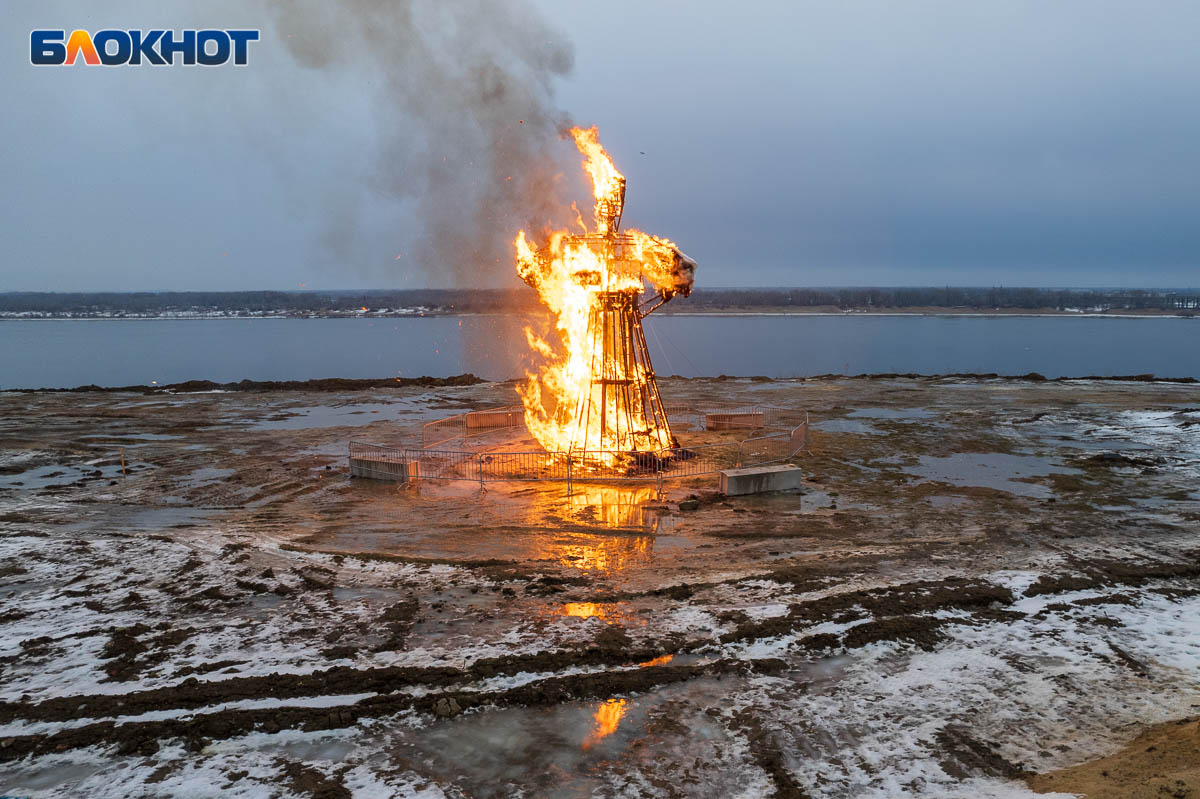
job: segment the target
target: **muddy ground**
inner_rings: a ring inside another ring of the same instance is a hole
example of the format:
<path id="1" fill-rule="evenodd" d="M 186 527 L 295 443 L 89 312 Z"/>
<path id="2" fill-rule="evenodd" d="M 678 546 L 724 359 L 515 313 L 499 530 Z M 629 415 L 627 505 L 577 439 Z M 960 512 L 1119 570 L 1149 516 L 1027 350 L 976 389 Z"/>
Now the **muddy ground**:
<path id="1" fill-rule="evenodd" d="M 1183 750 L 1200 698 L 1200 387 L 1154 383 L 835 378 L 804 381 L 664 380 L 667 402 L 767 404 L 810 411 L 813 425 L 803 493 L 723 500 L 710 480 L 624 487 L 428 482 L 405 486 L 348 479 L 347 441 L 411 442 L 430 419 L 514 401 L 511 383 L 319 392 L 0 394 L 0 793 L 25 796 L 958 796 L 1033 797 L 1032 791 L 1096 791 L 1099 770 L 1121 775 L 1120 795 L 1200 795 Z M 1181 721 L 1150 744 L 1138 740 Z M 706 435 L 680 429 L 683 444 Z M 1099 758 L 1125 757 L 1109 770 Z"/>

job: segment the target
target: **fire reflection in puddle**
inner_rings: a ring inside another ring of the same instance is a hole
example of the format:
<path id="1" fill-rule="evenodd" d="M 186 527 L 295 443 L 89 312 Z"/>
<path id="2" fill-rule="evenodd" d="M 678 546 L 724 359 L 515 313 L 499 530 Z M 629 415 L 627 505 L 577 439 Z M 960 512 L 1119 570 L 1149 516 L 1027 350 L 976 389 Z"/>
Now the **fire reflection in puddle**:
<path id="1" fill-rule="evenodd" d="M 622 603 L 603 603 L 569 602 L 548 609 L 549 613 L 556 616 L 578 619 L 584 621 L 595 618 L 608 624 L 637 625 L 643 625 L 647 622 L 643 616 L 632 614 L 629 609 Z"/>
<path id="2" fill-rule="evenodd" d="M 587 536 L 593 540 L 583 541 L 577 540 L 571 543 L 551 545 L 553 559 L 563 566 L 587 571 L 609 573 L 620 571 L 635 562 L 649 558 L 653 545 L 653 538 L 644 536 L 595 537 Z"/>
<path id="3" fill-rule="evenodd" d="M 614 576 L 619 572 L 645 565 L 654 559 L 657 537 L 673 524 L 674 518 L 664 511 L 665 505 L 659 504 L 655 486 L 622 486 L 587 484 L 575 484 L 565 495 L 557 490 L 539 495 L 536 502 L 528 504 L 524 510 L 529 524 L 543 533 L 530 541 L 534 546 L 528 557 L 600 576 Z"/>
<path id="4" fill-rule="evenodd" d="M 603 739 L 615 733 L 628 708 L 628 699 L 610 699 L 601 703 L 597 708 L 594 714 L 594 725 L 581 744 L 581 748 L 586 751 L 594 746 Z"/>
<path id="5" fill-rule="evenodd" d="M 567 616 L 582 618 L 590 618 L 595 617 L 603 619 L 607 618 L 609 614 L 608 610 L 604 605 L 596 603 L 565 603 L 563 610 L 563 614 Z"/>
<path id="6" fill-rule="evenodd" d="M 674 659 L 674 655 L 668 654 L 638 664 L 639 667 L 643 668 L 667 665 Z"/>
<path id="7" fill-rule="evenodd" d="M 573 488 L 568 497 L 571 515 L 574 520 L 614 529 L 635 529 L 649 535 L 659 532 L 660 518 L 657 508 L 645 507 L 645 503 L 655 502 L 659 497 L 655 486 L 642 487 L 583 485 Z"/>

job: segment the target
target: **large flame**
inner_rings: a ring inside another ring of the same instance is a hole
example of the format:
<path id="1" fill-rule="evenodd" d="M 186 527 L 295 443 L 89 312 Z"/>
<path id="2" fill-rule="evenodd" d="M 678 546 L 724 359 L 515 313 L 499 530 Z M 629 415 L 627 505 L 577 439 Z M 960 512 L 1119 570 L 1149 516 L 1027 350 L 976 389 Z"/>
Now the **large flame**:
<path id="1" fill-rule="evenodd" d="M 585 233 L 576 236 L 563 229 L 549 234 L 544 242 L 536 245 L 522 229 L 515 240 L 517 270 L 522 279 L 536 290 L 542 303 L 552 312 L 561 347 L 525 328 L 528 345 L 545 360 L 518 390 L 523 401 L 528 429 L 546 450 L 555 452 L 586 451 L 620 452 L 653 451 L 673 446 L 668 428 L 646 417 L 645 408 L 618 403 L 610 393 L 605 403 L 599 403 L 595 380 L 604 373 L 643 382 L 648 378 L 643 363 L 598 363 L 595 330 L 589 328 L 589 319 L 594 319 L 600 294 L 610 292 L 642 292 L 647 282 L 665 299 L 690 292 L 694 265 L 672 242 L 635 230 L 618 230 L 624 202 L 625 180 L 599 141 L 597 128 L 570 130 L 577 147 L 583 155 L 583 169 L 591 178 L 594 200 L 592 225 L 588 225 L 576 208 L 577 222 Z M 579 409 L 589 402 L 605 405 L 583 423 Z"/>

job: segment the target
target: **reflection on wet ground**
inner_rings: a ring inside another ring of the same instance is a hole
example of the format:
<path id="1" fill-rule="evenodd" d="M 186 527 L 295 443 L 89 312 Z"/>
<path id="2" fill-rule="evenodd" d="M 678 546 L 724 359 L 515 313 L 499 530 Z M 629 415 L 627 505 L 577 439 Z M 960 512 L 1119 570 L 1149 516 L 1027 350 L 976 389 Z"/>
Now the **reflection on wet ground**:
<path id="1" fill-rule="evenodd" d="M 612 698 L 598 702 L 569 702 L 550 708 L 511 707 L 466 714 L 427 726 L 399 741 L 397 752 L 435 773 L 453 774 L 463 792 L 455 795 L 481 797 L 542 796 L 592 798 L 605 786 L 604 771 L 627 756 L 632 744 L 645 737 L 646 708 L 663 702 L 659 691 L 644 699 Z"/>
<path id="2" fill-rule="evenodd" d="M 947 483 L 958 486 L 977 486 L 997 489 L 1022 496 L 1037 498 L 1051 498 L 1055 493 L 1045 486 L 1029 482 L 1020 482 L 1021 478 L 1043 477 L 1054 473 L 1076 475 L 1081 474 L 1080 470 L 1064 466 L 1057 459 L 1028 455 L 1016 455 L 1001 453 L 957 453 L 944 457 L 920 456 L 919 464 L 902 468 L 905 473 L 919 476 L 925 480 Z"/>
<path id="3" fill-rule="evenodd" d="M 634 529 L 650 534 L 658 532 L 661 516 L 662 506 L 646 507 L 646 503 L 657 503 L 658 493 L 656 486 L 640 486 L 584 484 L 573 486 L 568 495 L 572 518 L 580 522 L 593 522 L 603 527 Z"/>
<path id="4" fill-rule="evenodd" d="M 622 698 L 605 700 L 596 709 L 594 715 L 595 724 L 581 744 L 581 748 L 585 751 L 590 749 L 601 740 L 615 733 L 627 710 L 628 700 Z"/>
<path id="5" fill-rule="evenodd" d="M 847 415 L 851 418 L 862 418 L 903 421 L 911 421 L 927 419 L 936 415 L 934 411 L 924 408 L 893 408 L 871 407 L 857 409 Z"/>
<path id="6" fill-rule="evenodd" d="M 676 656 L 669 654 L 661 656 L 655 658 L 638 664 L 639 667 L 645 668 L 666 665 L 672 662 Z"/>
<path id="7" fill-rule="evenodd" d="M 195 488 L 223 480 L 236 473 L 235 469 L 208 467 L 203 467 L 193 470 L 186 476 L 179 480 L 180 486 L 186 488 Z"/>
<path id="8" fill-rule="evenodd" d="M 597 603 L 577 602 L 568 602 L 563 607 L 563 614 L 567 616 L 581 618 L 592 618 L 594 617 L 603 619 L 609 617 L 609 605 Z"/>
<path id="9" fill-rule="evenodd" d="M 652 536 L 602 536 L 592 533 L 570 534 L 570 541 L 552 540 L 539 549 L 545 560 L 551 560 L 562 566 L 588 572 L 609 573 L 620 572 L 636 562 L 650 560 L 655 540 Z"/>
<path id="10" fill-rule="evenodd" d="M 655 485 L 574 485 L 570 491 L 561 483 L 494 483 L 483 489 L 473 482 L 424 480 L 408 486 L 358 481 L 330 486 L 340 497 L 311 515 L 294 515 L 286 532 L 291 541 L 304 546 L 348 552 L 374 552 L 393 557 L 422 559 L 520 562 L 571 570 L 600 579 L 637 575 L 660 582 L 661 578 L 650 571 L 664 558 L 673 563 L 705 542 L 687 527 L 687 518 L 672 508 L 675 501 L 688 496 L 689 487 L 672 487 L 665 502 L 658 501 Z M 315 481 L 329 475 L 307 455 L 306 466 Z M 219 504 L 205 497 L 205 504 Z M 242 499 L 241 507 L 252 507 Z"/>
<path id="11" fill-rule="evenodd" d="M 250 423 L 247 427 L 252 430 L 294 430 L 315 428 L 349 426 L 364 426 L 380 421 L 397 421 L 403 416 L 417 413 L 410 402 L 390 402 L 386 403 L 361 403 L 332 407 L 323 406 L 292 408 L 268 418 Z"/>
<path id="12" fill-rule="evenodd" d="M 812 423 L 810 429 L 822 432 L 864 434 L 879 434 L 883 432 L 866 422 L 847 418 L 841 419 L 830 419 Z"/>
<path id="13" fill-rule="evenodd" d="M 91 445 L 66 454 L 60 442 L 141 425 L 149 431 L 129 477 L 46 492 L 28 486 L 0 489 L 0 526 L 10 549 L 0 565 L 21 595 L 5 599 L 15 656 L 5 667 L 6 701 L 33 714 L 44 699 L 63 697 L 69 723 L 108 725 L 125 703 L 85 706 L 80 695 L 153 690 L 149 711 L 217 730 L 237 713 L 253 719 L 249 734 L 219 732 L 201 753 L 166 738 L 152 756 L 80 749 L 96 776 L 126 795 L 179 795 L 198 780 L 252 782 L 262 795 L 288 792 L 283 762 L 326 779 L 338 795 L 555 796 L 810 796 L 981 795 L 956 776 L 992 741 L 1005 757 L 1040 770 L 1057 758 L 1084 758 L 1110 734 L 1188 705 L 1196 646 L 1193 573 L 1200 422 L 1189 387 L 1044 386 L 947 392 L 925 381 L 825 381 L 752 384 L 756 397 L 837 420 L 799 462 L 808 480 L 803 494 L 719 498 L 712 484 L 669 482 L 665 501 L 648 485 L 421 483 L 405 486 L 348 480 L 344 472 L 347 429 L 251 430 L 247 425 L 327 401 L 322 396 L 217 396 L 195 406 L 71 419 L 76 397 L 21 397 L 13 409 L 53 411 L 41 433 L 1 413 L 0 471 L 8 478 L 63 460 L 93 470 Z M 63 754 L 47 749 L 19 763 L 21 787 L 62 785 L 61 795 L 89 795 Z M 1153 459 L 1103 459 L 1042 433 L 1042 428 L 1117 449 L 1123 440 L 1154 448 Z M 345 698 L 389 668 L 416 668 L 413 684 L 361 700 Z M 737 392 L 725 381 L 670 381 L 664 384 L 682 403 Z M 136 658 L 97 658 L 115 631 L 148 648 Z M 500 405 L 511 385 L 457 391 L 462 404 Z M 413 413 L 376 428 L 411 438 L 421 427 Z M 1070 586 L 1093 570 L 1104 579 L 1133 581 L 1076 590 Z M 195 674 L 212 706 L 183 705 Z M 98 734 L 133 738 L 132 725 L 122 721 Z M 134 669 L 128 683 L 108 680 L 112 666 Z M 241 701 L 262 702 L 255 710 L 214 710 Z M 846 436 L 860 423 L 887 436 Z M 165 635 L 167 624 L 189 635 L 181 645 Z M 212 419 L 240 419 L 236 436 Z M 329 419 L 384 416 L 344 411 Z M 841 416 L 865 405 L 861 420 Z"/>
<path id="14" fill-rule="evenodd" d="M 599 575 L 611 575 L 625 570 L 636 564 L 645 565 L 652 560 L 659 533 L 664 531 L 672 520 L 665 512 L 665 505 L 659 503 L 656 486 L 577 484 L 568 491 L 563 515 L 571 527 L 556 531 L 552 529 L 536 530 L 533 526 L 546 520 L 544 508 L 531 505 L 530 525 L 536 540 L 532 557 L 553 562 L 561 566 Z"/>
<path id="15" fill-rule="evenodd" d="M 929 503 L 932 507 L 939 508 L 961 507 L 969 504 L 969 500 L 963 497 L 933 495 L 926 498 Z"/>
<path id="16" fill-rule="evenodd" d="M 122 476 L 122 466 L 118 463 L 87 463 L 80 465 L 47 465 L 7 474 L 0 473 L 0 488 L 12 488 L 41 489 L 74 485 L 97 480 L 108 481 Z"/>

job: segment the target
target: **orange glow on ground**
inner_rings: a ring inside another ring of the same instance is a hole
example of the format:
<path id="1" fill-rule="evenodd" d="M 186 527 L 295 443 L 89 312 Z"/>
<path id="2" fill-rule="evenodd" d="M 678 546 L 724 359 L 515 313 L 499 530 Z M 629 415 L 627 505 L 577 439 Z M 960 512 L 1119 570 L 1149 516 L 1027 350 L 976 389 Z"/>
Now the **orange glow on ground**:
<path id="1" fill-rule="evenodd" d="M 603 605 L 592 603 L 566 603 L 563 609 L 564 615 L 572 617 L 585 618 L 597 617 L 598 618 L 607 618 L 608 612 Z"/>
<path id="2" fill-rule="evenodd" d="M 594 727 L 581 744 L 581 748 L 586 751 L 603 739 L 616 732 L 622 719 L 628 708 L 628 699 L 609 699 L 599 705 L 594 715 Z"/>
<path id="3" fill-rule="evenodd" d="M 621 571 L 633 563 L 645 560 L 653 548 L 654 539 L 650 536 L 621 536 L 600 538 L 595 545 L 579 544 L 557 545 L 548 548 L 548 554 L 562 566 L 592 572 L 613 573 Z"/>
<path id="4" fill-rule="evenodd" d="M 674 655 L 668 654 L 653 659 L 645 662 L 639 663 L 638 666 L 642 668 L 666 665 L 673 661 Z"/>

